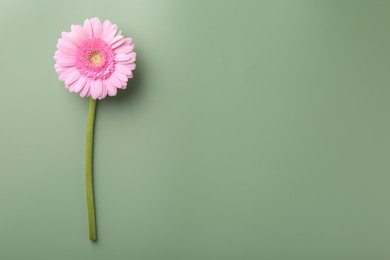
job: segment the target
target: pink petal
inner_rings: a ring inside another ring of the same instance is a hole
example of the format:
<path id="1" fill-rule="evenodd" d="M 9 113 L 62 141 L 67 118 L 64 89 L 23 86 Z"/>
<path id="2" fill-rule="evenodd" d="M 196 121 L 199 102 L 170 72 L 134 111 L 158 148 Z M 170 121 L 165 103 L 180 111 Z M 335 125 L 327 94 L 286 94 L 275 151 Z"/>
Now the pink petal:
<path id="1" fill-rule="evenodd" d="M 128 76 L 132 75 L 132 71 L 131 70 L 128 66 L 121 64 L 116 64 L 116 66 L 115 70 L 122 73 L 122 74 L 126 74 L 124 75 Z"/>
<path id="2" fill-rule="evenodd" d="M 116 25 L 111 23 L 109 20 L 105 20 L 102 27 L 102 37 L 101 37 L 105 42 L 110 43 L 113 39 L 117 31 L 117 27 Z"/>
<path id="3" fill-rule="evenodd" d="M 57 47 L 59 49 L 65 48 L 73 51 L 76 51 L 77 49 L 73 42 L 71 40 L 67 40 L 62 38 L 58 40 Z"/>
<path id="4" fill-rule="evenodd" d="M 58 66 L 62 67 L 63 68 L 68 68 L 68 69 L 76 67 L 74 66 L 76 65 L 68 64 L 59 64 L 57 61 Z"/>
<path id="5" fill-rule="evenodd" d="M 136 53 L 134 52 L 132 52 L 128 54 L 122 53 L 116 53 L 115 60 L 118 61 L 129 63 L 131 63 L 135 62 L 136 58 Z"/>
<path id="6" fill-rule="evenodd" d="M 109 44 L 113 49 L 123 44 L 124 43 L 125 43 L 124 37 L 122 35 L 118 35 L 116 36 L 115 36 Z"/>
<path id="7" fill-rule="evenodd" d="M 126 43 L 127 45 L 131 45 L 133 42 L 132 38 L 128 37 L 129 38 L 125 38 Z"/>
<path id="8" fill-rule="evenodd" d="M 56 63 L 54 67 L 55 67 L 56 71 L 61 72 L 66 72 L 72 70 L 76 70 L 75 66 L 63 66 L 57 63 Z"/>
<path id="9" fill-rule="evenodd" d="M 109 96 L 115 96 L 117 93 L 117 89 L 112 83 L 110 80 L 111 79 L 105 79 L 104 82 Z"/>
<path id="10" fill-rule="evenodd" d="M 123 44 L 115 49 L 116 53 L 129 53 L 133 51 L 135 47 L 135 45 L 133 44 L 127 45 L 129 44 Z"/>
<path id="11" fill-rule="evenodd" d="M 114 87 L 119 88 L 122 86 L 122 82 L 116 77 L 113 75 L 116 73 L 113 73 L 108 79 L 109 81 L 110 79 L 110 81 Z"/>
<path id="12" fill-rule="evenodd" d="M 75 59 L 75 55 L 69 53 L 65 53 L 59 50 L 58 49 L 55 53 L 54 58 L 55 59 L 63 57 L 70 59 L 70 58 Z"/>
<path id="13" fill-rule="evenodd" d="M 68 56 L 57 53 L 54 57 L 57 62 L 59 65 L 70 66 L 74 66 L 75 64 L 75 58 L 73 57 Z"/>
<path id="14" fill-rule="evenodd" d="M 75 62 L 71 60 L 60 60 L 62 61 L 57 61 L 58 64 L 64 67 L 73 67 L 75 66 Z"/>
<path id="15" fill-rule="evenodd" d="M 99 80 L 95 80 L 91 81 L 91 95 L 93 99 L 96 99 L 101 96 L 103 91 L 102 80 L 98 79 Z"/>
<path id="16" fill-rule="evenodd" d="M 66 71 L 58 75 L 60 76 L 58 77 L 60 81 L 61 80 L 63 81 L 67 78 L 74 73 L 78 72 L 76 68 L 75 67 L 71 67 L 73 68 L 70 68 Z"/>
<path id="17" fill-rule="evenodd" d="M 78 77 L 74 82 L 68 85 L 68 88 L 70 92 L 74 92 L 75 86 L 79 83 L 77 82 L 81 79 Z"/>
<path id="18" fill-rule="evenodd" d="M 71 28 L 71 32 L 67 35 L 78 45 L 84 40 L 87 38 L 87 35 L 85 31 L 84 32 L 84 28 L 79 25 L 72 25 Z"/>
<path id="19" fill-rule="evenodd" d="M 77 93 L 79 93 L 84 87 L 87 81 L 87 78 L 85 77 L 80 77 L 78 81 L 77 80 L 77 84 L 75 84 L 76 86 L 74 87 L 74 91 Z"/>
<path id="20" fill-rule="evenodd" d="M 75 67 L 69 67 L 69 66 L 67 67 L 61 66 L 57 64 L 55 64 L 55 69 L 58 74 L 62 74 L 68 72 L 70 70 L 75 70 Z"/>
<path id="21" fill-rule="evenodd" d="M 61 46 L 58 47 L 58 52 L 62 54 L 72 56 L 74 57 L 76 54 L 76 50 L 74 50 Z"/>
<path id="22" fill-rule="evenodd" d="M 92 26 L 92 33 L 94 38 L 100 38 L 101 36 L 102 30 L 101 23 L 99 19 L 100 18 L 94 18 L 90 19 L 90 22 Z"/>
<path id="23" fill-rule="evenodd" d="M 86 82 L 86 83 L 80 93 L 80 96 L 83 97 L 89 97 L 90 95 L 90 88 L 91 82 L 88 78 Z"/>
<path id="24" fill-rule="evenodd" d="M 84 22 L 83 26 L 85 31 L 89 38 L 92 38 L 93 36 L 92 27 L 91 23 L 89 19 L 86 19 Z"/>
<path id="25" fill-rule="evenodd" d="M 113 74 L 113 76 L 117 78 L 122 82 L 126 83 L 128 81 L 128 77 L 124 74 L 118 71 L 115 71 Z"/>
<path id="26" fill-rule="evenodd" d="M 80 73 L 77 71 L 73 71 L 75 72 L 69 73 L 69 74 L 65 79 L 65 84 L 69 86 L 74 82 L 80 77 Z"/>
<path id="27" fill-rule="evenodd" d="M 97 98 L 100 100 L 106 97 L 108 92 L 107 88 L 105 84 L 105 81 L 102 81 L 102 85 L 103 89 L 102 94 Z"/>
<path id="28" fill-rule="evenodd" d="M 128 60 L 126 61 L 117 61 L 117 64 L 123 64 L 121 65 L 131 66 L 129 65 L 134 63 L 134 61 Z M 134 70 L 134 69 L 135 68 L 131 69 Z"/>
<path id="29" fill-rule="evenodd" d="M 65 42 L 67 43 L 75 49 L 77 48 L 77 44 L 79 44 L 73 40 L 69 35 L 71 33 L 67 32 L 62 32 L 61 36 L 64 41 Z"/>

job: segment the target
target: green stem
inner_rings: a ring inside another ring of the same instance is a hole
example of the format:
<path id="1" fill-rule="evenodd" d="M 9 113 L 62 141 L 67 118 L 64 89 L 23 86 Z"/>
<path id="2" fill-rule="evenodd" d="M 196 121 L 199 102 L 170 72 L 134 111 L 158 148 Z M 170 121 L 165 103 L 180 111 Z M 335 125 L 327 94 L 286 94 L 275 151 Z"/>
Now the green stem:
<path id="1" fill-rule="evenodd" d="M 94 126 L 96 106 L 97 101 L 90 97 L 89 106 L 88 121 L 87 125 L 86 148 L 86 188 L 87 204 L 88 212 L 89 234 L 89 240 L 96 241 L 96 234 L 95 211 L 94 203 L 93 182 L 93 148 Z"/>

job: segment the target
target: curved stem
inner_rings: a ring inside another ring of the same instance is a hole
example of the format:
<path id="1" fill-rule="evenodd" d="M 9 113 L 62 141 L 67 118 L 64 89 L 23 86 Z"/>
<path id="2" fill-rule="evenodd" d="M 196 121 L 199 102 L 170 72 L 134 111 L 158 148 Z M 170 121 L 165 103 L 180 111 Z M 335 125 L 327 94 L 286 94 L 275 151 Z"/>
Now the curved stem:
<path id="1" fill-rule="evenodd" d="M 93 148 L 94 126 L 96 106 L 97 101 L 90 97 L 89 106 L 86 142 L 86 188 L 87 204 L 88 212 L 89 234 L 89 240 L 96 240 L 96 233 L 95 212 L 94 202 L 93 185 Z"/>

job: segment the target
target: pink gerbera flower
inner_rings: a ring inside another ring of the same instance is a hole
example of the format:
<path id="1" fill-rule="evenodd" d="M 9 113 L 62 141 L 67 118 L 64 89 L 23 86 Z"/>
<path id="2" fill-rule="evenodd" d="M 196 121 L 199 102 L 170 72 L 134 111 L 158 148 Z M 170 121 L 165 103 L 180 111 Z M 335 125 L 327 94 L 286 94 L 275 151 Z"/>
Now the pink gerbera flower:
<path id="1" fill-rule="evenodd" d="M 80 97 L 87 97 L 91 96 L 94 99 L 104 99 L 107 95 L 114 96 L 117 94 L 117 88 L 126 89 L 128 79 L 133 77 L 132 71 L 135 67 L 136 54 L 134 51 L 134 45 L 131 38 L 124 38 L 119 30 L 117 34 L 117 26 L 106 19 L 102 25 L 98 17 L 91 19 L 86 19 L 83 26 L 75 25 L 71 25 L 71 32 L 62 32 L 62 38 L 58 39 L 57 50 L 54 56 L 56 61 L 55 68 L 60 80 L 64 81 L 67 89 L 71 92 L 79 93 Z"/>
<path id="2" fill-rule="evenodd" d="M 58 74 L 59 80 L 64 81 L 67 89 L 71 92 L 79 93 L 80 97 L 90 97 L 87 128 L 86 145 L 86 166 L 85 170 L 86 182 L 86 192 L 88 213 L 89 235 L 89 240 L 96 240 L 97 236 L 96 228 L 93 185 L 93 142 L 95 115 L 97 99 L 104 99 L 107 95 L 114 96 L 117 94 L 117 88 L 126 88 L 128 79 L 133 77 L 132 71 L 135 67 L 136 54 L 134 51 L 134 45 L 131 38 L 125 38 L 121 35 L 120 30 L 117 34 L 117 26 L 106 20 L 102 25 L 98 18 L 86 19 L 83 26 L 77 25 L 71 25 L 71 32 L 62 32 L 62 38 L 58 39 L 57 49 L 53 58 L 56 60 L 55 69 Z"/>

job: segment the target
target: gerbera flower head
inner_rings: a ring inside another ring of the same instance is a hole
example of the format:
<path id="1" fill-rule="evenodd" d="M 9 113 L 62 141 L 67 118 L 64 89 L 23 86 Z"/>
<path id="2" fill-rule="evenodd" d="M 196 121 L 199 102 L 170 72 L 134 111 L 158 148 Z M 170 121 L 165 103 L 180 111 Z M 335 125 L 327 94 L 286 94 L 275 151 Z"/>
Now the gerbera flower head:
<path id="1" fill-rule="evenodd" d="M 134 51 L 134 44 L 131 38 L 126 38 L 117 31 L 117 26 L 106 19 L 102 25 L 98 17 L 91 19 L 86 19 L 83 25 L 71 25 L 71 32 L 62 32 L 62 37 L 58 40 L 57 47 L 54 57 L 56 61 L 55 68 L 60 80 L 64 81 L 66 88 L 71 92 L 79 93 L 80 97 L 87 97 L 91 96 L 94 99 L 104 99 L 107 95 L 115 97 L 118 88 L 126 89 L 128 79 L 133 77 L 132 72 L 135 68 L 136 53 Z"/>

